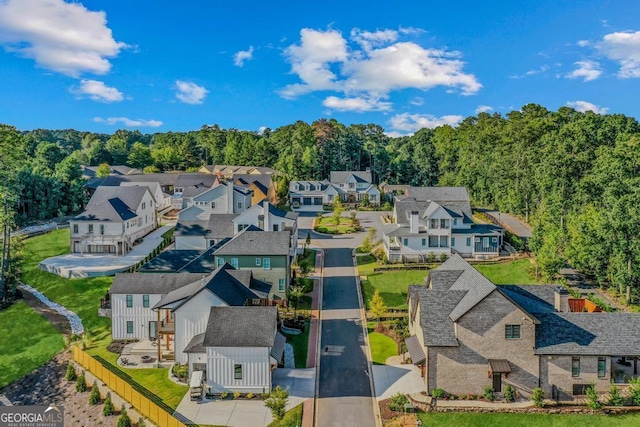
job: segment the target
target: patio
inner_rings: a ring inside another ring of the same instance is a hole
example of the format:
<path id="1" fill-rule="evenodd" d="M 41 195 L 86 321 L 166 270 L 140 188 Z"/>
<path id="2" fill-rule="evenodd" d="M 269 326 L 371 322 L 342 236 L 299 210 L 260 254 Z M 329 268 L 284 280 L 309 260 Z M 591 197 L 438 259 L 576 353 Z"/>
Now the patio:
<path id="1" fill-rule="evenodd" d="M 156 341 L 146 340 L 141 340 L 139 341 L 127 344 L 123 349 L 121 354 L 117 361 L 118 365 L 133 369 L 145 369 L 158 367 L 171 368 L 174 363 L 173 361 L 162 361 L 158 364 L 158 344 Z"/>

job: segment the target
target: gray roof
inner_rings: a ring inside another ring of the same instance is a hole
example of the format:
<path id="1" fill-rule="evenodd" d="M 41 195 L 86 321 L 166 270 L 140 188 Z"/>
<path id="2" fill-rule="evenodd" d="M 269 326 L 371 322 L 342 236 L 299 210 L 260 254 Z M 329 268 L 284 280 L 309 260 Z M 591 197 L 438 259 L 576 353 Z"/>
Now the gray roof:
<path id="1" fill-rule="evenodd" d="M 96 188 L 100 186 L 118 186 L 123 182 L 156 182 L 163 186 L 173 186 L 181 175 L 192 175 L 194 174 L 180 173 L 152 173 L 148 174 L 138 174 L 123 176 L 116 176 L 112 175 L 102 178 L 95 177 L 90 179 L 85 183 L 84 187 L 89 188 Z M 206 174 L 197 174 L 200 175 L 208 175 Z"/>
<path id="2" fill-rule="evenodd" d="M 330 186 L 334 187 L 333 188 L 342 192 L 344 192 L 337 187 L 325 180 L 323 181 L 311 181 L 300 180 L 296 181 L 290 181 L 289 185 L 289 189 L 290 193 L 294 193 L 308 195 L 323 195 L 326 189 Z M 304 187 L 308 184 L 310 186 L 310 190 L 304 190 L 304 188 L 299 190 L 295 188 L 299 184 Z"/>
<path id="3" fill-rule="evenodd" d="M 420 324 L 423 330 L 425 346 L 458 346 L 459 344 L 455 336 L 454 321 L 450 318 L 450 314 L 465 296 L 468 291 L 458 290 L 452 290 L 442 291 L 434 290 L 423 287 L 423 289 L 419 289 L 417 293 L 420 310 Z"/>
<path id="4" fill-rule="evenodd" d="M 413 198 L 418 201 L 456 202 L 469 202 L 469 198 L 468 193 L 465 187 L 420 187 L 408 186 L 406 192 L 406 196 Z"/>
<path id="5" fill-rule="evenodd" d="M 280 363 L 282 360 L 286 343 L 286 339 L 281 333 L 277 332 L 275 337 L 275 341 L 273 346 L 270 351 L 270 356 Z"/>
<path id="6" fill-rule="evenodd" d="M 163 295 L 201 279 L 203 274 L 183 273 L 117 273 L 114 278 L 109 294 L 158 294 Z"/>
<path id="7" fill-rule="evenodd" d="M 187 345 L 184 350 L 185 353 L 205 353 L 206 350 L 203 344 L 204 340 L 204 333 L 195 335 L 192 339 Z"/>
<path id="8" fill-rule="evenodd" d="M 411 358 L 414 365 L 418 365 L 424 363 L 426 359 L 426 357 L 419 341 L 415 335 L 413 335 L 405 339 L 406 346 Z"/>
<path id="9" fill-rule="evenodd" d="M 536 354 L 545 355 L 563 354 L 568 355 L 598 355 L 602 356 L 631 355 L 640 355 L 640 314 L 620 312 L 612 313 L 603 312 L 599 313 L 555 312 L 554 303 L 555 286 L 537 285 L 505 285 L 500 287 L 501 291 L 538 319 L 540 323 L 536 325 Z"/>
<path id="10" fill-rule="evenodd" d="M 72 220 L 118 221 L 128 220 L 137 216 L 135 212 L 145 194 L 149 191 L 148 187 L 144 186 L 139 187 L 135 186 L 131 187 L 115 187 L 107 186 L 97 188 L 87 205 L 85 211 L 73 218 Z"/>
<path id="11" fill-rule="evenodd" d="M 273 347 L 275 343 L 277 330 L 277 307 L 259 306 L 247 306 L 243 307 L 211 307 L 203 344 L 206 347 Z"/>
<path id="12" fill-rule="evenodd" d="M 348 179 L 350 175 L 353 175 L 357 182 L 361 182 L 372 183 L 372 177 L 370 171 L 330 171 L 330 182 L 334 184 L 344 183 Z"/>
<path id="13" fill-rule="evenodd" d="M 255 166 L 237 165 L 204 165 L 203 167 L 211 173 L 215 174 L 219 172 L 232 173 L 234 177 L 238 174 L 249 174 L 249 172 L 254 171 L 260 172 L 260 174 L 279 174 L 278 170 L 268 167 Z"/>
<path id="14" fill-rule="evenodd" d="M 426 218 L 440 206 L 453 218 L 462 218 L 462 223 L 473 223 L 471 206 L 468 200 L 466 203 L 460 202 L 422 201 L 416 201 L 410 198 L 402 200 L 397 200 L 394 207 L 398 223 L 408 223 L 411 211 L 418 211 L 421 218 Z"/>
<path id="15" fill-rule="evenodd" d="M 215 252 L 215 256 L 236 255 L 289 255 L 290 251 L 290 233 L 287 231 L 263 231 L 251 226 L 239 233 L 227 243 Z"/>
<path id="16" fill-rule="evenodd" d="M 139 268 L 138 272 L 175 272 L 182 271 L 192 273 L 203 273 L 207 275 L 215 270 L 215 266 L 212 254 L 209 250 L 205 251 L 195 250 L 171 250 L 164 251 Z"/>
<path id="17" fill-rule="evenodd" d="M 208 220 L 178 220 L 174 233 L 175 236 L 201 236 L 208 239 L 220 239 L 233 237 L 234 233 L 234 225 L 232 221 L 238 215 L 234 214 L 211 214 Z"/>
<path id="18" fill-rule="evenodd" d="M 203 187 L 212 188 L 217 182 L 217 177 L 214 175 L 203 173 L 182 173 L 177 175 L 178 176 L 173 186 L 188 188 L 186 187 Z"/>
<path id="19" fill-rule="evenodd" d="M 141 170 L 123 165 L 115 165 L 110 167 L 110 173 L 114 175 L 127 175 L 140 174 L 144 173 Z M 82 174 L 87 177 L 95 177 L 99 166 L 81 166 Z"/>

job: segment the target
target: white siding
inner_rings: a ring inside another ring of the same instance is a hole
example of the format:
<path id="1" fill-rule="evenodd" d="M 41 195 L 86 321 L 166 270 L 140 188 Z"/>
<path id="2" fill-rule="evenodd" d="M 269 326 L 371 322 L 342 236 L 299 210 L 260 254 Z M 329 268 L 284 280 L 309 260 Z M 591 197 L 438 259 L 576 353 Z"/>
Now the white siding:
<path id="1" fill-rule="evenodd" d="M 161 299 L 161 295 L 157 294 L 149 294 L 149 308 L 143 307 L 143 294 L 132 294 L 133 298 L 133 307 L 126 307 L 126 294 L 111 294 L 112 314 L 112 335 L 113 339 L 147 339 L 149 330 L 149 321 L 157 321 L 157 313 L 150 309 Z M 133 321 L 133 334 L 127 334 L 126 325 L 128 321 Z"/>
<path id="2" fill-rule="evenodd" d="M 207 325 L 211 306 L 227 306 L 224 302 L 207 290 L 204 290 L 174 312 L 175 318 L 175 349 L 176 361 L 182 363 L 187 363 L 187 355 L 183 351 L 194 336 L 205 332 Z"/>
<path id="3" fill-rule="evenodd" d="M 455 229 L 451 237 L 455 239 L 455 244 L 452 249 L 463 255 L 472 255 L 474 245 L 473 236 L 469 234 L 455 234 Z M 467 246 L 467 238 L 471 239 L 470 240 L 470 244 L 471 245 Z"/>
<path id="4" fill-rule="evenodd" d="M 268 392 L 271 388 L 271 360 L 268 347 L 207 347 L 207 385 L 216 392 L 227 391 L 234 391 L 260 393 Z M 243 368 L 241 381 L 234 379 L 234 364 L 241 364 Z"/>

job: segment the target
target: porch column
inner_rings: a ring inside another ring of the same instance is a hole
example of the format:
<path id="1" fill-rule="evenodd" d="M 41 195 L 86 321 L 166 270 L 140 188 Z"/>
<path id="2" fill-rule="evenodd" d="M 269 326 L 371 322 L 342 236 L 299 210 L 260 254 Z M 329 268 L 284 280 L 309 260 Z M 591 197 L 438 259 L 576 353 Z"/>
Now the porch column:
<path id="1" fill-rule="evenodd" d="M 156 343 L 158 355 L 157 362 L 158 360 L 158 365 L 161 361 L 161 336 L 159 332 L 160 327 L 161 323 L 160 318 L 160 309 L 158 309 L 157 312 L 157 316 L 156 337 Z"/>

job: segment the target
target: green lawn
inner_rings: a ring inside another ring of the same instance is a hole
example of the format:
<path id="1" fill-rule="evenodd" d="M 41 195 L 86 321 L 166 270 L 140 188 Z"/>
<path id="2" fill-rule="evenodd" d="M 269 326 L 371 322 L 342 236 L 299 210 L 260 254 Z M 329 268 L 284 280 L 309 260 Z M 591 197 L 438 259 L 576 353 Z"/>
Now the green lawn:
<path id="1" fill-rule="evenodd" d="M 475 265 L 475 268 L 488 278 L 495 284 L 537 284 L 539 283 L 530 273 L 531 264 L 529 259 L 522 259 L 511 262 L 486 265 Z"/>
<path id="2" fill-rule="evenodd" d="M 309 337 L 310 321 L 308 319 L 305 323 L 305 330 L 302 334 L 296 335 L 290 335 L 284 334 L 287 339 L 287 342 L 293 346 L 295 359 L 295 368 L 306 368 L 307 358 L 308 343 Z"/>
<path id="3" fill-rule="evenodd" d="M 387 359 L 392 356 L 398 355 L 398 350 L 397 345 L 393 339 L 383 334 L 377 332 L 373 332 L 375 326 L 375 322 L 369 322 L 370 327 L 368 327 L 368 334 L 372 357 L 372 363 L 381 365 L 386 364 Z"/>
<path id="4" fill-rule="evenodd" d="M 323 217 L 317 219 L 316 224 L 314 230 L 321 233 L 336 234 L 344 234 L 355 233 L 357 230 L 352 219 L 349 217 L 341 217 L 337 228 L 333 216 Z"/>
<path id="5" fill-rule="evenodd" d="M 0 312 L 0 389 L 49 361 L 54 355 L 64 347 L 64 340 L 62 335 L 43 317 L 30 307 L 23 301 L 19 301 L 6 309 Z"/>
<path id="6" fill-rule="evenodd" d="M 296 263 L 299 267 L 302 263 L 306 263 L 310 267 L 310 271 L 314 271 L 315 268 L 316 252 L 315 250 L 307 250 L 306 252 L 306 256 L 299 256 L 296 261 Z"/>
<path id="7" fill-rule="evenodd" d="M 370 300 L 373 296 L 375 290 L 379 290 L 380 294 L 384 300 L 389 309 L 407 309 L 407 289 L 410 284 L 420 284 L 424 283 L 424 279 L 427 274 L 427 270 L 403 270 L 401 271 L 394 271 L 374 273 L 368 275 L 366 280 L 361 281 L 365 300 L 368 306 Z"/>
<path id="8" fill-rule="evenodd" d="M 519 426 L 530 427 L 572 427 L 576 426 L 585 427 L 623 427 L 640 425 L 640 414 L 614 416 L 610 415 L 571 415 L 549 414 L 481 413 L 433 413 L 418 413 L 423 426 L 443 426 L 472 427 L 476 426 L 507 427 Z"/>
<path id="9" fill-rule="evenodd" d="M 298 427 L 302 425 L 303 404 L 299 404 L 286 412 L 284 417 L 280 422 L 274 421 L 269 424 L 268 423 L 268 427 Z"/>

